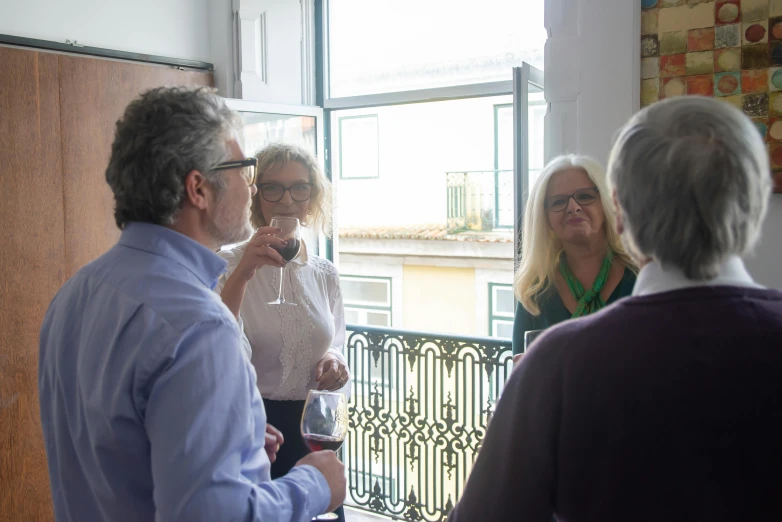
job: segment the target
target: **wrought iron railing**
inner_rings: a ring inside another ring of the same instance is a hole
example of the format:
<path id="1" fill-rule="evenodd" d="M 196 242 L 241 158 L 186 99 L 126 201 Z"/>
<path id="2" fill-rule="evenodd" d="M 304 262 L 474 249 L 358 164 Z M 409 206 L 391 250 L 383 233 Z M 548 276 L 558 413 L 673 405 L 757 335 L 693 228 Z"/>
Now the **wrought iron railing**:
<path id="1" fill-rule="evenodd" d="M 348 504 L 394 518 L 417 521 L 443 521 L 458 500 L 479 449 L 496 402 L 513 366 L 510 340 L 468 337 L 349 325 L 346 350 L 353 377 L 349 435 L 343 450 L 348 472 Z"/>
<path id="2" fill-rule="evenodd" d="M 469 230 L 474 231 L 489 231 L 499 228 L 513 228 L 513 170 L 489 170 L 487 171 L 472 171 L 446 172 L 447 202 L 447 232 L 452 233 Z"/>

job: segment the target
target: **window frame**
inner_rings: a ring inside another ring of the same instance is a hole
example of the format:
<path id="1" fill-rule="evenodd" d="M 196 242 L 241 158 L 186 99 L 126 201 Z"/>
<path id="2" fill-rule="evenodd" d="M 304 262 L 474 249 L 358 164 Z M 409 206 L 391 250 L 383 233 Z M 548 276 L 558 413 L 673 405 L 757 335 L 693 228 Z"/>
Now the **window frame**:
<path id="1" fill-rule="evenodd" d="M 387 312 L 389 319 L 389 328 L 393 326 L 393 278 L 389 276 L 372 276 L 349 274 L 340 274 L 340 285 L 343 278 L 349 278 L 360 281 L 363 280 L 371 282 L 374 281 L 382 281 L 387 282 L 388 295 L 387 306 L 367 304 L 357 301 L 349 302 L 343 291 L 343 305 L 346 311 L 349 309 L 360 311 L 366 311 L 370 312 L 374 311 Z M 370 325 L 356 325 L 359 326 L 372 326 Z"/>
<path id="2" fill-rule="evenodd" d="M 488 327 L 489 336 L 492 337 L 499 338 L 496 334 L 495 325 L 495 321 L 507 321 L 512 327 L 515 317 L 515 311 L 516 305 L 514 299 L 514 310 L 511 312 L 506 314 L 502 312 L 495 313 L 495 305 L 496 301 L 495 296 L 495 289 L 509 289 L 512 293 L 513 289 L 513 284 L 489 282 L 487 286 L 489 295 L 488 298 Z"/>

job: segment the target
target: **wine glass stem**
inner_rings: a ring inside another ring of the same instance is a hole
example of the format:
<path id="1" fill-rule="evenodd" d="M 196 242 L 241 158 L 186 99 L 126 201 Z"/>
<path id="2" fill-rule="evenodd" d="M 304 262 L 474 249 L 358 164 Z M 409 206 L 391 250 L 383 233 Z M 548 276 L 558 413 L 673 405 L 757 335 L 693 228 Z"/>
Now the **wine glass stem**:
<path id="1" fill-rule="evenodd" d="M 285 271 L 285 267 L 280 267 L 280 281 L 279 288 L 278 301 L 283 302 L 284 302 L 283 294 L 284 282 Z"/>

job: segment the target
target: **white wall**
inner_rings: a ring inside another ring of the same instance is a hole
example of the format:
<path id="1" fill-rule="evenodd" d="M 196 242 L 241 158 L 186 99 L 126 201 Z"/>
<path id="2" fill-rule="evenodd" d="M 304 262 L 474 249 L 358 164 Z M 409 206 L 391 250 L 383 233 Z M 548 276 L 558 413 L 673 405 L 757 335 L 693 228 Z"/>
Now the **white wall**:
<path id="1" fill-rule="evenodd" d="M 65 43 L 65 39 L 74 40 L 83 45 L 132 52 L 195 60 L 210 61 L 209 30 L 207 4 L 209 0 L 0 0 L 0 34 L 5 34 Z"/>
<path id="2" fill-rule="evenodd" d="M 551 105 L 546 121 L 546 158 L 566 152 L 577 152 L 591 155 L 605 163 L 615 132 L 640 106 L 640 0 L 545 0 L 545 24 L 550 34 L 545 49 L 545 69 L 546 99 Z"/>
<path id="3" fill-rule="evenodd" d="M 782 289 L 782 195 L 772 195 L 769 211 L 764 227 L 760 245 L 753 254 L 747 257 L 746 263 L 749 270 L 758 283 L 774 288 Z"/>

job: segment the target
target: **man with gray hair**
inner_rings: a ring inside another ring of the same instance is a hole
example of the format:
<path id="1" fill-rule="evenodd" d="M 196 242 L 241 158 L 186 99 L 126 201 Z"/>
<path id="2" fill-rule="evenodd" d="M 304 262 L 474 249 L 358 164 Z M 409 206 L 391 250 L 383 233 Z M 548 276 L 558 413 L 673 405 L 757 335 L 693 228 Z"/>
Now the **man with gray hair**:
<path id="1" fill-rule="evenodd" d="M 227 263 L 214 253 L 223 245 L 243 241 L 251 235 L 250 202 L 255 192 L 255 159 L 244 157 L 239 142 L 241 119 L 209 88 L 157 88 L 146 92 L 128 106 L 117 126 L 106 178 L 114 194 L 116 223 L 123 232 L 116 246 L 73 276 L 56 295 L 45 317 L 40 336 L 39 384 L 41 416 L 56 520 L 61 522 L 216 521 L 304 521 L 342 504 L 345 494 L 344 468 L 332 451 L 315 452 L 301 459 L 289 475 L 270 481 L 270 464 L 282 439 L 277 431 L 267 428 L 264 409 L 256 384 L 256 374 L 241 350 L 241 333 L 234 316 L 212 291 Z M 268 255 L 283 265 L 282 257 L 269 247 Z"/>
<path id="2" fill-rule="evenodd" d="M 641 269 L 632 295 L 596 314 L 552 327 L 534 342 L 506 386 L 463 495 L 448 522 L 473 520 L 550 522 L 552 517 L 570 522 L 631 520 L 640 522 L 782 520 L 782 338 L 782 292 L 762 288 L 751 279 L 741 259 L 757 243 L 772 187 L 766 148 L 753 123 L 738 110 L 724 102 L 698 97 L 679 97 L 654 104 L 634 116 L 621 131 L 611 154 L 608 172 L 618 211 L 618 229 Z"/>

